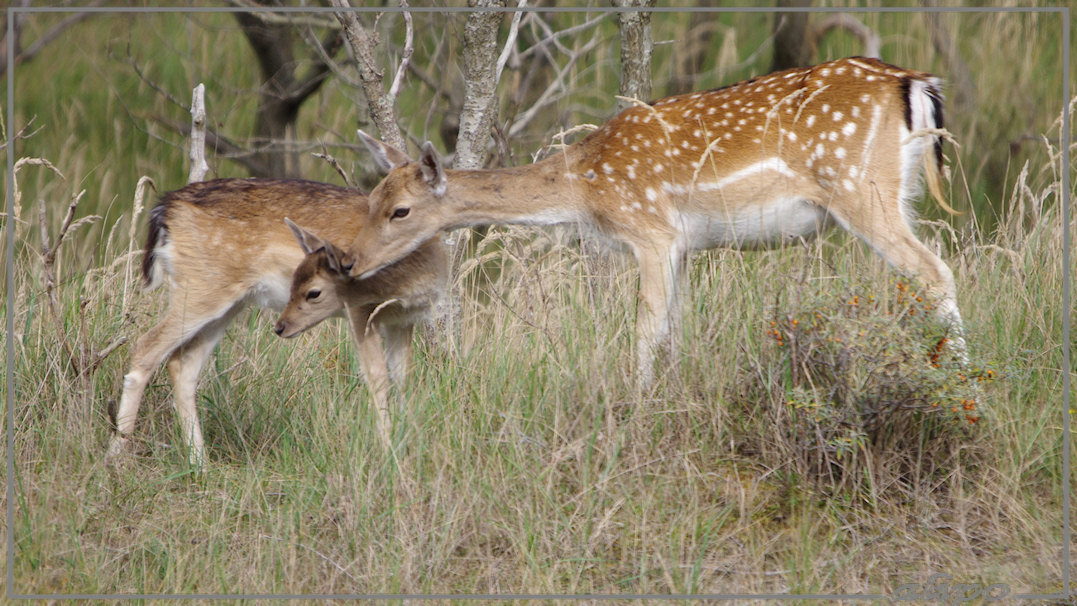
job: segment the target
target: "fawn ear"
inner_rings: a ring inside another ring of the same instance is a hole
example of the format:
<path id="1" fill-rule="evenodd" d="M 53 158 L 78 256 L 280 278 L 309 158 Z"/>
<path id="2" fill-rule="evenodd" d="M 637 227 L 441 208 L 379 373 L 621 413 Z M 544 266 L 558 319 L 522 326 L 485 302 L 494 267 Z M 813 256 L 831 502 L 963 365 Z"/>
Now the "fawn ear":
<path id="1" fill-rule="evenodd" d="M 350 278 L 349 273 L 351 266 L 344 263 L 345 251 L 328 241 L 324 241 L 324 250 L 330 270 L 337 274 L 341 278 Z"/>
<path id="2" fill-rule="evenodd" d="M 357 130 L 360 140 L 366 147 L 371 154 L 379 170 L 384 174 L 399 166 L 409 163 L 410 159 L 406 153 L 394 147 L 372 137 L 361 130 Z"/>
<path id="3" fill-rule="evenodd" d="M 444 168 L 441 160 L 430 141 L 426 141 L 423 146 L 419 161 L 420 169 L 425 182 L 431 189 L 435 195 L 440 196 L 444 194 L 447 186 L 447 182 Z"/>
<path id="4" fill-rule="evenodd" d="M 286 216 L 284 220 L 294 235 L 305 254 L 311 254 L 327 246 L 327 243 L 319 237 L 297 225 L 288 218 Z"/>

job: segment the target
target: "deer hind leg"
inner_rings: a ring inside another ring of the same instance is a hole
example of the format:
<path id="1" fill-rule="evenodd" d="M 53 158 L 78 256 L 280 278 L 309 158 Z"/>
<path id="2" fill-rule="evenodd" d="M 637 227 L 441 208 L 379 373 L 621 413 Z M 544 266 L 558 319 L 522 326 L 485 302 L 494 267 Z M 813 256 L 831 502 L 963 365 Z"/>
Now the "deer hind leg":
<path id="1" fill-rule="evenodd" d="M 174 394 L 174 406 L 180 423 L 188 453 L 189 462 L 192 467 L 201 468 L 204 462 L 204 443 L 197 411 L 195 394 L 200 373 L 206 361 L 216 347 L 228 326 L 242 306 L 236 305 L 220 317 L 209 322 L 181 347 L 173 351 L 167 362 L 167 366 L 173 386 Z"/>
<path id="2" fill-rule="evenodd" d="M 135 346 L 131 368 L 124 378 L 122 395 L 115 415 L 116 431 L 111 439 L 106 459 L 114 459 L 123 453 L 132 434 L 145 389 L 153 373 L 163 360 L 192 339 L 196 338 L 206 325 L 229 308 L 213 313 L 203 313 L 182 304 L 173 304 L 162 321 L 142 336 Z"/>
<path id="3" fill-rule="evenodd" d="M 379 319 L 371 317 L 371 308 L 363 306 L 355 307 L 349 306 L 347 310 L 352 336 L 356 346 L 360 364 L 365 380 L 371 392 L 376 414 L 377 432 L 385 447 L 391 450 L 391 439 L 389 411 L 389 389 L 390 383 L 389 370 L 383 346 Z"/>
<path id="4" fill-rule="evenodd" d="M 637 386 L 641 389 L 652 387 L 654 380 L 654 360 L 659 348 L 668 343 L 672 352 L 676 347 L 671 336 L 676 332 L 670 329 L 679 314 L 678 289 L 679 274 L 684 260 L 684 248 L 673 243 L 648 242 L 633 248 L 640 270 L 639 295 L 637 318 Z"/>
<path id="5" fill-rule="evenodd" d="M 956 298 L 956 288 L 952 270 L 917 238 L 900 208 L 896 188 L 890 197 L 880 197 L 877 191 L 871 194 L 873 199 L 863 207 L 861 214 L 847 217 L 833 212 L 839 221 L 846 224 L 850 230 L 864 240 L 893 267 L 902 272 L 919 278 L 937 301 L 936 310 L 938 317 L 949 324 L 953 330 L 951 341 L 956 353 L 964 360 L 966 356 L 966 347 L 963 335 L 963 326 Z"/>

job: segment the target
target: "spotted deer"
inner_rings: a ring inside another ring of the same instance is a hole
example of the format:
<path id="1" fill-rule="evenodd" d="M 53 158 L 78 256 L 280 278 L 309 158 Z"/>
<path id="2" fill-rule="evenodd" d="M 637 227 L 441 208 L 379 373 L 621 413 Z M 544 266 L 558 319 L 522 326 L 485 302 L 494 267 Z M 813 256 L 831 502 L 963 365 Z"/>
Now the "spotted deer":
<path id="1" fill-rule="evenodd" d="M 125 375 L 108 456 L 113 459 L 122 453 L 131 437 L 144 391 L 155 369 L 165 360 L 174 391 L 173 398 L 191 463 L 199 467 L 204 459 L 203 438 L 196 409 L 195 392 L 201 369 L 235 316 L 250 305 L 280 309 L 287 303 L 293 281 L 310 282 L 310 267 L 318 267 L 323 251 L 298 245 L 286 218 L 317 232 L 329 242 L 350 243 L 368 218 L 368 197 L 355 190 L 310 181 L 261 179 L 223 179 L 194 183 L 165 195 L 151 213 L 142 267 L 144 287 L 150 290 L 168 281 L 171 301 L 165 317 L 136 342 L 130 371 Z M 391 345 L 387 355 L 402 376 L 412 325 L 429 309 L 441 290 L 437 282 L 447 271 L 447 259 L 441 243 L 434 239 L 390 265 L 373 280 L 359 280 L 338 291 L 336 282 L 324 284 L 318 314 L 299 318 L 300 322 L 276 327 L 279 335 L 293 337 L 329 316 L 349 314 L 361 365 L 380 415 L 388 403 L 387 364 L 379 338 L 370 335 L 387 334 Z M 376 315 L 369 311 L 372 305 L 385 304 L 387 313 Z"/>
<path id="2" fill-rule="evenodd" d="M 964 352 L 953 272 L 914 236 L 912 202 L 921 194 L 924 178 L 933 197 L 946 209 L 941 190 L 942 161 L 940 131 L 943 124 L 941 80 L 926 73 L 899 68 L 873 59 L 855 57 L 770 74 L 711 91 L 680 95 L 630 106 L 592 133 L 543 160 L 524 167 L 489 170 L 447 170 L 428 141 L 417 160 L 368 136 L 361 136 L 386 178 L 371 192 L 370 215 L 349 249 L 345 262 L 352 276 L 368 276 L 405 255 L 440 230 L 488 224 L 577 224 L 625 246 L 636 257 L 640 272 L 637 330 L 638 377 L 643 386 L 652 383 L 655 348 L 670 337 L 671 314 L 677 313 L 678 282 L 688 252 L 706 248 L 771 246 L 811 236 L 833 221 L 861 238 L 899 271 L 918 276 L 939 300 L 936 310 L 954 329 L 953 346 Z"/>

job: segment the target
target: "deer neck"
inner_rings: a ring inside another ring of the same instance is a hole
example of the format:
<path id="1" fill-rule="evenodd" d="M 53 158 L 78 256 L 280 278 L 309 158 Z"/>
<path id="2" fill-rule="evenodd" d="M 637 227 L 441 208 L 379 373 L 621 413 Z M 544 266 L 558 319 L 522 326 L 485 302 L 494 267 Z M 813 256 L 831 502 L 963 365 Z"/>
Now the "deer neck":
<path id="1" fill-rule="evenodd" d="M 562 153 L 536 163 L 520 167 L 485 170 L 450 170 L 446 172 L 448 185 L 446 197 L 453 207 L 456 221 L 450 228 L 495 224 L 519 224 L 546 225 L 576 222 L 583 217 L 586 197 L 583 191 L 584 185 L 579 177 L 573 174 L 571 155 Z"/>

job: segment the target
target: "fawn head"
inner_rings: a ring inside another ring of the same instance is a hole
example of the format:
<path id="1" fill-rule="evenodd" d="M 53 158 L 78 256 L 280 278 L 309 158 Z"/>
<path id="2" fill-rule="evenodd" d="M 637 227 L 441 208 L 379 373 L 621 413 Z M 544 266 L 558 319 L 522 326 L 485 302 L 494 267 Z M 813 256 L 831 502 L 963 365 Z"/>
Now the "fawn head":
<path id="1" fill-rule="evenodd" d="M 349 279 L 340 262 L 344 252 L 331 243 L 311 233 L 285 218 L 286 223 L 292 231 L 306 255 L 293 274 L 289 299 L 274 328 L 276 334 L 284 338 L 293 338 L 331 316 L 343 310 L 345 306 L 341 294 L 344 284 Z"/>
<path id="2" fill-rule="evenodd" d="M 413 160 L 405 153 L 359 131 L 360 138 L 372 154 L 378 167 L 386 176 L 369 195 L 369 214 L 368 219 L 341 260 L 344 271 L 353 278 L 366 278 L 383 268 L 402 259 L 447 226 L 449 219 L 443 198 L 447 190 L 447 178 L 440 158 L 430 142 L 425 143 L 419 159 Z"/>

